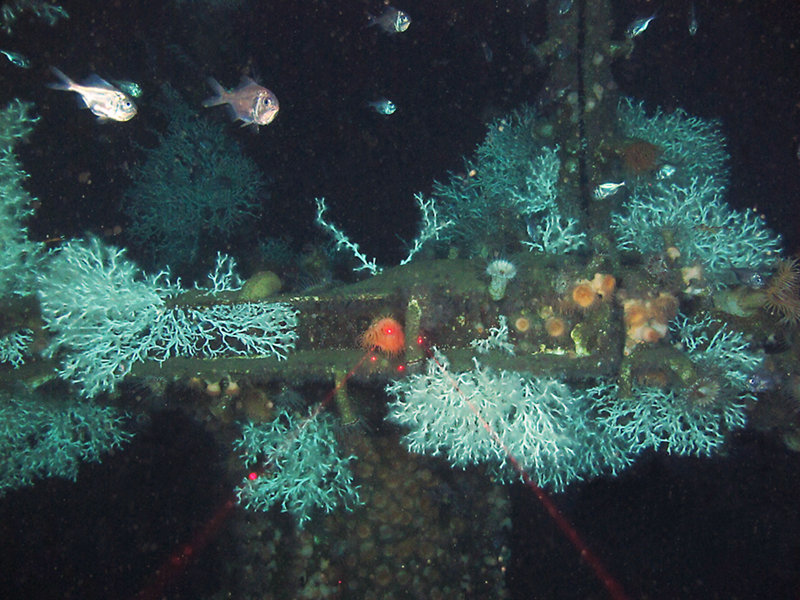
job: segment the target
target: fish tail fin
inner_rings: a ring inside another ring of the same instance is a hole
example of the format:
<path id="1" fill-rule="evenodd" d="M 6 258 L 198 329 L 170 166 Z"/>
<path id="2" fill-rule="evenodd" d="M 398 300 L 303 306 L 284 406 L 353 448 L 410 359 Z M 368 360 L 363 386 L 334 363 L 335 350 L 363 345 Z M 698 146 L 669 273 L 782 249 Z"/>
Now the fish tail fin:
<path id="1" fill-rule="evenodd" d="M 71 90 L 74 83 L 69 77 L 57 68 L 53 66 L 49 66 L 51 71 L 60 81 L 46 84 L 47 87 L 52 89 L 59 90 L 63 90 L 67 91 Z"/>
<path id="2" fill-rule="evenodd" d="M 227 92 L 223 86 L 212 77 L 208 77 L 207 82 L 216 95 L 209 98 L 202 102 L 202 107 L 212 107 L 227 103 L 227 99 L 226 98 Z"/>

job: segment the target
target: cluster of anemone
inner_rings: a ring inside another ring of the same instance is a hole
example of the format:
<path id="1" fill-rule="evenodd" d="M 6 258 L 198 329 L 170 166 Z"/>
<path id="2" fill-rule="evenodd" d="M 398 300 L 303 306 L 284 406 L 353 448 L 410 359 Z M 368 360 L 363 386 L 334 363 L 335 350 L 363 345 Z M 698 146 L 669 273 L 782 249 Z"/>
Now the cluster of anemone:
<path id="1" fill-rule="evenodd" d="M 576 306 L 582 309 L 587 309 L 595 305 L 597 301 L 604 300 L 606 301 L 611 299 L 616 286 L 616 280 L 613 275 L 600 273 L 596 273 L 592 280 L 583 279 L 576 282 L 571 292 L 571 296 L 572 300 Z"/>
<path id="2" fill-rule="evenodd" d="M 666 336 L 669 330 L 669 323 L 677 315 L 678 307 L 678 299 L 672 295 L 662 292 L 655 298 L 627 298 L 622 302 L 626 332 L 625 353 L 629 353 L 638 344 L 644 343 L 651 344 L 658 342 Z"/>

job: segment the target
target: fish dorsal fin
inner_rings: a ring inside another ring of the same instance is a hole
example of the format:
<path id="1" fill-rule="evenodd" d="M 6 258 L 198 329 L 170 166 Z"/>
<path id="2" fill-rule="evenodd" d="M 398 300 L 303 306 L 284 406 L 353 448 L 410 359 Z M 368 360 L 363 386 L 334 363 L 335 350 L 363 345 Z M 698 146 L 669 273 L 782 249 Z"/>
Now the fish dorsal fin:
<path id="1" fill-rule="evenodd" d="M 85 80 L 80 84 L 84 86 L 101 87 L 109 90 L 118 91 L 115 87 L 107 81 L 95 74 L 92 74 L 85 79 Z"/>
<path id="2" fill-rule="evenodd" d="M 244 89 L 252 86 L 261 87 L 255 80 L 248 76 L 241 76 L 240 83 L 237 89 Z"/>

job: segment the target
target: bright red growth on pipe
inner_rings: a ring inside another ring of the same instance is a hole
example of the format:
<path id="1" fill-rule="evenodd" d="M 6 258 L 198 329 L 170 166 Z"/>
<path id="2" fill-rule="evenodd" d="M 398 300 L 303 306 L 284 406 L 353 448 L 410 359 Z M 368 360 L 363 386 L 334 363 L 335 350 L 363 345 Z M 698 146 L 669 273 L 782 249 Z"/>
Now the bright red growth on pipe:
<path id="1" fill-rule="evenodd" d="M 371 349 L 376 348 L 387 354 L 396 355 L 403 351 L 405 347 L 405 338 L 402 326 L 398 321 L 390 317 L 380 317 L 371 324 L 361 337 L 361 345 L 366 349 Z"/>

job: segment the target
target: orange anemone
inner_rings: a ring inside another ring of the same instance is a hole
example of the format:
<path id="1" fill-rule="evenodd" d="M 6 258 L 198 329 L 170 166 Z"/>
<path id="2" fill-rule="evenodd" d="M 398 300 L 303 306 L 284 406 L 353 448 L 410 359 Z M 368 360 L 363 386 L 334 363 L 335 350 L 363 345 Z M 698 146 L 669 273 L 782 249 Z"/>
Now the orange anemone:
<path id="1" fill-rule="evenodd" d="M 361 337 L 361 345 L 366 349 L 372 349 L 376 348 L 390 355 L 396 355 L 403 351 L 405 346 L 405 338 L 402 326 L 398 321 L 390 317 L 381 317 L 374 320 Z"/>
<path id="2" fill-rule="evenodd" d="M 587 308 L 593 305 L 597 296 L 589 281 L 581 281 L 572 289 L 572 298 L 575 303 L 582 308 Z"/>
<path id="3" fill-rule="evenodd" d="M 549 317 L 545 322 L 545 328 L 548 334 L 552 337 L 559 337 L 563 335 L 566 331 L 566 324 L 563 319 L 556 317 Z"/>

